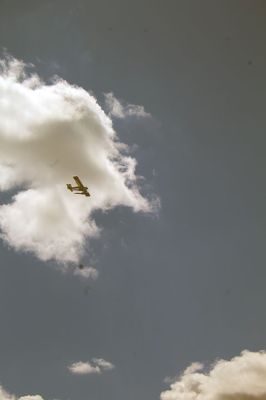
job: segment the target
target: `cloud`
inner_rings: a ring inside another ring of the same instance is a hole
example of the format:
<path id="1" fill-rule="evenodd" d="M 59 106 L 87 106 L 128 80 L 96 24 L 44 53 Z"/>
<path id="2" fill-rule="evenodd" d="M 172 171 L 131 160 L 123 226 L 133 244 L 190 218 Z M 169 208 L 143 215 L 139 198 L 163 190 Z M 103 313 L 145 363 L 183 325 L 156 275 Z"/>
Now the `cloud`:
<path id="1" fill-rule="evenodd" d="M 111 370 L 115 368 L 113 364 L 103 359 L 94 358 L 93 357 L 92 362 L 81 362 L 83 361 L 76 362 L 72 364 L 68 367 L 71 373 L 79 375 L 92 374 L 100 374 L 105 371 Z"/>
<path id="2" fill-rule="evenodd" d="M 98 365 L 94 366 L 88 362 L 83 362 L 79 361 L 74 363 L 70 366 L 67 368 L 74 374 L 80 375 L 91 374 L 95 373 L 100 375 L 101 371 Z"/>
<path id="3" fill-rule="evenodd" d="M 240 356 L 234 357 L 230 361 L 222 360 L 218 360 L 213 364 L 208 372 L 202 372 L 204 366 L 199 363 L 194 363 L 184 371 L 180 378 L 170 385 L 170 389 L 161 393 L 161 400 L 266 400 L 266 355 L 265 351 L 257 352 L 243 351 Z"/>
<path id="4" fill-rule="evenodd" d="M 19 397 L 14 396 L 9 393 L 1 386 L 0 387 L 0 400 L 43 400 L 42 396 L 38 395 L 27 395 Z"/>
<path id="5" fill-rule="evenodd" d="M 120 142 L 112 126 L 112 121 L 101 108 L 92 94 L 79 87 L 74 86 L 59 78 L 50 84 L 44 84 L 36 74 L 28 75 L 26 65 L 21 61 L 9 57 L 0 61 L 0 191 L 12 190 L 16 192 L 11 201 L 0 206 L 0 220 L 1 238 L 14 249 L 33 253 L 42 260 L 55 260 L 62 263 L 78 262 L 84 253 L 85 242 L 88 238 L 99 237 L 100 231 L 93 217 L 93 213 L 97 210 L 107 211 L 117 206 L 128 206 L 135 212 L 153 212 L 156 201 L 149 200 L 140 193 L 139 178 L 135 172 L 136 160 L 130 156 L 128 147 Z M 73 175 L 78 175 L 91 193 L 91 198 L 74 194 L 66 189 L 66 183 L 71 183 Z M 126 113 L 133 113 L 130 107 Z"/>
<path id="6" fill-rule="evenodd" d="M 116 118 L 126 118 L 127 116 L 146 117 L 151 117 L 151 115 L 145 111 L 143 106 L 136 105 L 130 104 L 123 106 L 120 101 L 116 98 L 112 92 L 104 94 L 105 98 L 105 103 L 109 116 L 112 116 Z"/>
<path id="7" fill-rule="evenodd" d="M 80 276 L 81 278 L 95 280 L 98 278 L 99 274 L 98 270 L 92 267 L 83 267 L 82 269 L 76 268 L 74 271 L 74 275 Z"/>
<path id="8" fill-rule="evenodd" d="M 39 395 L 27 395 L 25 396 L 18 397 L 20 398 L 17 400 L 43 400 L 43 398 Z"/>
<path id="9" fill-rule="evenodd" d="M 93 358 L 92 362 L 93 361 L 101 370 L 110 370 L 114 369 L 114 365 L 111 363 L 101 358 Z"/>

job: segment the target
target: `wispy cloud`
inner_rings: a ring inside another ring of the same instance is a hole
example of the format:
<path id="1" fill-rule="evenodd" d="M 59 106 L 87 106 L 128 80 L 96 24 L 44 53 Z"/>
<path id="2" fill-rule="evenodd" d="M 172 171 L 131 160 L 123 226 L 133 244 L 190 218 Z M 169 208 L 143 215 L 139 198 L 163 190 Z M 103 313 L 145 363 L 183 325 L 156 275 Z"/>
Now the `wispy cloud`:
<path id="1" fill-rule="evenodd" d="M 108 114 L 116 118 L 125 118 L 129 116 L 143 117 L 151 117 L 151 115 L 145 111 L 143 106 L 138 105 L 130 104 L 123 105 L 114 95 L 111 91 L 110 93 L 106 93 L 104 94 L 105 98 L 105 103 L 107 110 Z"/>
<path id="2" fill-rule="evenodd" d="M 87 239 L 98 236 L 101 232 L 93 217 L 94 210 L 109 210 L 117 206 L 128 206 L 136 212 L 150 212 L 154 210 L 154 203 L 143 196 L 140 191 L 140 181 L 135 172 L 136 160 L 130 156 L 127 146 L 119 141 L 112 125 L 112 121 L 101 108 L 94 97 L 82 88 L 71 85 L 65 81 L 58 79 L 50 85 L 46 84 L 36 75 L 27 75 L 24 62 L 11 58 L 0 61 L 0 190 L 5 191 L 12 189 L 17 191 L 11 202 L 0 206 L 0 220 L 1 238 L 15 249 L 33 253 L 42 260 L 55 260 L 62 263 L 78 262 L 83 255 Z M 73 175 L 78 175 L 89 188 L 91 198 L 75 195 L 66 189 L 66 183 L 71 183 Z M 129 106 L 116 112 L 126 114 L 146 114 L 137 106 Z M 92 269 L 83 271 L 83 275 L 93 273 Z"/>
<path id="3" fill-rule="evenodd" d="M 115 368 L 113 364 L 103 359 L 95 358 L 93 358 L 91 362 L 85 362 L 79 361 L 72 364 L 68 367 L 71 373 L 79 375 L 94 374 L 100 374 L 104 372 L 105 371 L 111 370 Z"/>
<path id="4" fill-rule="evenodd" d="M 222 360 L 218 360 L 213 364 L 208 372 L 202 372 L 204 366 L 199 363 L 194 363 L 184 371 L 184 372 L 175 382 L 171 384 L 169 389 L 161 393 L 161 400 L 254 400 L 266 400 L 266 352 L 257 352 L 243 351 L 240 356 L 234 357 L 230 361 Z"/>
<path id="5" fill-rule="evenodd" d="M 74 275 L 80 276 L 81 278 L 95 280 L 97 279 L 99 275 L 99 271 L 96 269 L 92 267 L 83 267 L 82 269 L 78 268 L 75 268 L 74 273 Z"/>

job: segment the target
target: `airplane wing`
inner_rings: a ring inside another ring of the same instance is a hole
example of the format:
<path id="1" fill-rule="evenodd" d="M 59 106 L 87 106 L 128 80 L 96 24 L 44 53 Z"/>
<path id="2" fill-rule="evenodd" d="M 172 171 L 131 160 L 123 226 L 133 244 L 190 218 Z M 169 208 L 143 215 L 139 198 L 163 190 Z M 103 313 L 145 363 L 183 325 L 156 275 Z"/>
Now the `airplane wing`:
<path id="1" fill-rule="evenodd" d="M 78 176 L 75 176 L 73 177 L 75 181 L 81 190 L 84 186 Z"/>
<path id="2" fill-rule="evenodd" d="M 82 183 L 78 176 L 73 176 L 73 178 L 78 186 L 76 187 L 72 187 L 72 189 L 77 190 L 82 192 L 80 193 L 74 193 L 77 194 L 83 194 L 87 196 L 90 196 L 90 193 L 88 192 L 88 188 L 82 184 Z"/>

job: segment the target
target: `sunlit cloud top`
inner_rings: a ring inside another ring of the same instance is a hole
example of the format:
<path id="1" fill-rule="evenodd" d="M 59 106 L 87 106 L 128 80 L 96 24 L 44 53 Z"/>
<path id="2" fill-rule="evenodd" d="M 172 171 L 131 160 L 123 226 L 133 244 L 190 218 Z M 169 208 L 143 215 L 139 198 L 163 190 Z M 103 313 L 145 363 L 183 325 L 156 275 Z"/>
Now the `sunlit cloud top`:
<path id="1" fill-rule="evenodd" d="M 217 360 L 211 367 L 208 372 L 203 372 L 204 366 L 199 363 L 194 363 L 185 370 L 183 374 L 170 385 L 170 389 L 164 391 L 161 395 L 161 400 L 256 400 L 266 400 L 266 352 L 257 352 L 243 351 L 240 356 L 235 357 L 228 361 L 224 360 Z"/>

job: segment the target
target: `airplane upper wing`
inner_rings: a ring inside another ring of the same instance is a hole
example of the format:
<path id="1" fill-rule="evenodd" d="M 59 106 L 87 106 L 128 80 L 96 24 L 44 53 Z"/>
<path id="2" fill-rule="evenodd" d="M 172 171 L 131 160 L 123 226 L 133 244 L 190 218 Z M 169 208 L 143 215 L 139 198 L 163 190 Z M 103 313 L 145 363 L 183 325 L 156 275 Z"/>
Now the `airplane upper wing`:
<path id="1" fill-rule="evenodd" d="M 75 176 L 73 177 L 77 184 L 80 188 L 83 188 L 84 186 L 78 176 Z"/>

